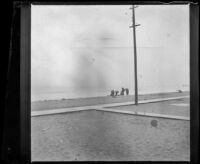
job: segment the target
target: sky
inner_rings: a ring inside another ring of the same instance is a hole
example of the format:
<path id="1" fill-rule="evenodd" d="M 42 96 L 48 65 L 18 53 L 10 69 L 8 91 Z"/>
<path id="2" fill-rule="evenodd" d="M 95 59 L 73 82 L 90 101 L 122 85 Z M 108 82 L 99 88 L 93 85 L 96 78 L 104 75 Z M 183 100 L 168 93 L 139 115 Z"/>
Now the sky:
<path id="1" fill-rule="evenodd" d="M 32 5 L 31 10 L 31 87 L 32 93 L 43 92 L 75 92 L 79 91 L 84 92 L 93 92 L 109 91 L 114 88 L 119 90 L 123 87 L 129 88 L 132 92 L 134 89 L 134 71 L 133 40 L 133 29 L 128 27 L 132 25 L 132 13 L 129 5 L 79 5 L 75 6 L 66 5 L 62 6 L 58 5 Z M 138 71 L 138 80 L 139 92 L 147 90 L 152 90 L 160 92 L 172 89 L 172 90 L 181 89 L 189 86 L 189 9 L 188 5 L 140 5 L 135 10 L 136 23 L 142 24 L 136 28 L 137 55 Z"/>

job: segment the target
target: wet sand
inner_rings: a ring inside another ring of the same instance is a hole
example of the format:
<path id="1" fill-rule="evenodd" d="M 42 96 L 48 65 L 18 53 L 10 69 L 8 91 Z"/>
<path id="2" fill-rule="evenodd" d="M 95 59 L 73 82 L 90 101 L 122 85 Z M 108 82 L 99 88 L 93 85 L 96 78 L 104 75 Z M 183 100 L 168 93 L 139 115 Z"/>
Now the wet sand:
<path id="1" fill-rule="evenodd" d="M 165 119 L 130 115 L 98 111 L 93 110 L 91 111 L 86 111 L 64 114 L 51 115 L 35 117 L 31 117 L 31 126 L 32 158 L 33 161 L 189 161 L 190 157 L 190 132 L 189 121 Z M 152 126 L 151 121 L 156 120 L 158 121 L 157 127 Z"/>
<path id="2" fill-rule="evenodd" d="M 83 98 L 71 99 L 53 100 L 39 101 L 31 102 L 31 110 L 34 111 L 51 109 L 66 108 L 70 107 L 74 107 L 89 106 L 103 104 L 118 103 L 134 101 L 134 97 L 133 95 L 130 95 L 126 96 L 118 96 L 114 97 L 108 96 L 101 97 Z M 182 96 L 188 96 L 189 94 L 189 92 L 180 92 L 182 93 L 176 92 L 170 92 L 172 93 L 167 93 L 151 94 L 139 95 L 139 100 L 146 100 L 160 98 L 164 98 Z"/>

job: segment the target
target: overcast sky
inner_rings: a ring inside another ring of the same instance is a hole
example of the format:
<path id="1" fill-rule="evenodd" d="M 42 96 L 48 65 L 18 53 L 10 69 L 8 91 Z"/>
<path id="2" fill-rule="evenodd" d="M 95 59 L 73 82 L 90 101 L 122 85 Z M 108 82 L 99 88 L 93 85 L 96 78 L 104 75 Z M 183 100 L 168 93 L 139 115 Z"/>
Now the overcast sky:
<path id="1" fill-rule="evenodd" d="M 133 35 L 131 25 L 131 14 L 130 6 L 126 5 L 117 5 L 69 6 L 56 6 L 32 5 L 31 30 L 31 84 L 33 92 L 40 91 L 48 91 L 53 90 L 57 91 L 66 90 L 106 90 L 124 87 L 134 88 L 133 43 Z M 159 90 L 166 88 L 180 88 L 185 85 L 189 85 L 189 9 L 188 5 L 148 5 L 144 6 L 140 5 L 135 11 L 136 15 L 136 22 L 142 25 L 136 28 L 138 60 L 138 81 L 140 89 L 150 87 Z"/>

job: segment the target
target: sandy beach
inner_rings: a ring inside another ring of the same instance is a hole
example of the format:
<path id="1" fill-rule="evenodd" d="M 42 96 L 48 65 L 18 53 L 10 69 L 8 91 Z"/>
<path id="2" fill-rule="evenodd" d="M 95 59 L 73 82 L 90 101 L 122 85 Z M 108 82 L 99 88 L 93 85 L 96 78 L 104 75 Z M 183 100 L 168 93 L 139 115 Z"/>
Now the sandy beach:
<path id="1" fill-rule="evenodd" d="M 134 96 L 132 95 L 127 95 L 129 96 L 124 96 L 110 97 L 112 96 L 96 97 L 84 98 L 70 99 L 52 100 L 48 100 L 31 102 L 31 110 L 34 111 L 41 110 L 54 109 L 63 108 L 74 107 L 89 106 L 103 104 L 117 103 L 134 101 Z M 170 93 L 163 93 L 151 94 L 139 95 L 139 100 L 146 100 L 160 98 L 176 97 L 181 96 L 189 96 L 189 92 L 172 92 Z"/>
<path id="2" fill-rule="evenodd" d="M 56 114 L 43 116 L 31 117 L 31 142 L 32 160 L 35 161 L 190 161 L 190 122 L 187 120 L 181 120 L 153 117 L 149 117 L 109 112 L 108 111 L 87 110 L 77 112 Z M 113 107 L 109 107 L 115 110 L 128 110 L 137 112 L 138 111 L 179 116 L 184 116 L 189 117 L 190 113 L 189 98 L 184 98 L 180 99 L 159 102 L 136 105 L 129 105 Z M 104 97 L 81 99 L 61 100 L 57 100 L 34 102 L 34 108 L 31 110 L 44 110 L 47 108 L 51 109 L 53 108 L 89 105 L 118 102 L 123 102 L 130 101 L 134 96 L 120 96 L 115 98 L 111 97 Z M 143 95 L 139 97 L 140 100 L 183 96 L 188 96 L 189 92 L 185 92 L 181 93 L 175 93 Z M 157 125 L 153 126 L 152 121 L 156 121 Z"/>
<path id="3" fill-rule="evenodd" d="M 141 161 L 190 161 L 190 125 L 189 121 L 146 117 L 120 114 L 97 111 L 83 111 L 73 113 L 52 115 L 48 115 L 44 117 L 32 117 L 31 120 L 32 129 L 31 138 L 32 160 L 35 161 Z M 151 120 L 155 120 L 158 122 L 157 127 L 151 125 Z"/>

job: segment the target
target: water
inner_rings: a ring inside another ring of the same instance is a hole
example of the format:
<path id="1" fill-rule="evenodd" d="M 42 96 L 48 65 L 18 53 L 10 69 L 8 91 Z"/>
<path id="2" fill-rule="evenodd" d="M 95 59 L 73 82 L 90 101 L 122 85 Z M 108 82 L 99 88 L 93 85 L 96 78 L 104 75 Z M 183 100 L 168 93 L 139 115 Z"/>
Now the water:
<path id="1" fill-rule="evenodd" d="M 97 97 L 106 96 L 110 95 L 110 91 L 112 90 L 98 90 L 96 89 L 84 91 L 78 90 L 73 90 L 73 92 L 70 88 L 69 90 L 61 91 L 52 91 L 44 92 L 46 91 L 40 92 L 33 92 L 32 90 L 31 97 L 31 101 L 32 101 L 52 100 L 69 99 L 81 98 L 92 97 Z M 138 94 L 145 94 L 160 93 L 177 92 L 179 89 L 183 91 L 189 91 L 189 86 L 183 85 L 182 87 L 174 86 L 169 86 L 164 88 L 160 87 L 161 88 L 155 87 L 148 87 L 141 89 L 140 87 L 138 90 Z M 129 93 L 130 95 L 134 95 L 134 89 L 130 89 Z M 119 90 L 120 92 L 120 87 Z"/>

